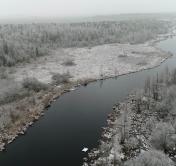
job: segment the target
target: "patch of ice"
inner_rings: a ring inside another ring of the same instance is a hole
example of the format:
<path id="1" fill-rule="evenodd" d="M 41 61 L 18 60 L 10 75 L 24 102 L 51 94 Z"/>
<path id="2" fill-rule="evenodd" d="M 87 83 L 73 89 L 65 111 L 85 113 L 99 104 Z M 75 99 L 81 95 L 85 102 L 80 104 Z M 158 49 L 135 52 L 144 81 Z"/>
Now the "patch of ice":
<path id="1" fill-rule="evenodd" d="M 82 152 L 87 152 L 88 150 L 88 148 L 84 147 L 82 150 Z"/>
<path id="2" fill-rule="evenodd" d="M 76 88 L 71 88 L 70 91 L 72 91 L 76 90 Z"/>

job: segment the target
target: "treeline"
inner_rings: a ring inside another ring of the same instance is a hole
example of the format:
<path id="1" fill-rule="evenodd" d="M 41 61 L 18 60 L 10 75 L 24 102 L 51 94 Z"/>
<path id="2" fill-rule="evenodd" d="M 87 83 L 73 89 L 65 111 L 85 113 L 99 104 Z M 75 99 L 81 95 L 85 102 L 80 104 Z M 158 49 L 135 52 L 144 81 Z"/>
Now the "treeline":
<path id="1" fill-rule="evenodd" d="M 154 38 L 159 34 L 162 34 L 167 32 L 170 26 L 169 22 L 148 19 L 138 20 L 124 21 L 114 22 L 110 21 L 98 22 L 73 23 L 67 24 L 57 24 L 53 23 L 49 24 L 22 24 L 14 25 L 10 24 L 4 25 L 0 25 L 0 66 L 12 66 L 17 63 L 30 60 L 32 58 L 36 58 L 40 56 L 49 55 L 50 51 L 59 47 L 77 47 L 92 46 L 109 43 L 133 43 L 131 44 L 141 43 Z"/>

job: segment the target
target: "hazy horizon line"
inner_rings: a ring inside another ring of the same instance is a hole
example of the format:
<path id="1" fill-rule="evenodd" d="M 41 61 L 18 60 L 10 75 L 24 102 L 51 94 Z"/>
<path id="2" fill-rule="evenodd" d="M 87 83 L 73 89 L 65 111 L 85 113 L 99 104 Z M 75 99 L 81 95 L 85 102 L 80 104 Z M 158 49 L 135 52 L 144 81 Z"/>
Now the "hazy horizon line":
<path id="1" fill-rule="evenodd" d="M 174 12 L 138 12 L 124 13 L 120 13 L 104 14 L 95 14 L 89 15 L 67 16 L 63 17 L 65 16 L 22 16 L 6 17 L 1 17 L 0 15 L 0 24 L 1 22 L 16 21 L 25 21 L 26 19 L 26 22 L 31 21 L 44 21 L 55 20 L 63 22 L 66 21 L 66 22 L 69 21 L 78 19 L 89 19 L 105 17 L 110 17 L 108 18 L 115 16 L 126 16 L 145 15 L 174 15 L 176 14 L 175 10 Z"/>

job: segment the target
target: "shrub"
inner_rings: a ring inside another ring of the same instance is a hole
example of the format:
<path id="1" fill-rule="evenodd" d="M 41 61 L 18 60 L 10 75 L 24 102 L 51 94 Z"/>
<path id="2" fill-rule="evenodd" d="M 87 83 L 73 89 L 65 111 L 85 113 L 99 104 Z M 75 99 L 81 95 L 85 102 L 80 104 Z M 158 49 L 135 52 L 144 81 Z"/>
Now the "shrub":
<path id="1" fill-rule="evenodd" d="M 76 65 L 73 60 L 74 59 L 67 59 L 63 64 L 63 65 L 68 66 L 72 66 Z"/>
<path id="2" fill-rule="evenodd" d="M 161 102 L 159 102 L 157 103 L 155 107 L 155 109 L 157 112 L 160 118 L 164 118 L 162 119 L 166 118 L 170 111 L 171 111 L 172 107 L 171 102 L 169 102 L 168 98 L 163 99 Z"/>
<path id="3" fill-rule="evenodd" d="M 122 58 L 127 58 L 128 57 L 127 54 L 121 54 L 117 57 Z"/>
<path id="4" fill-rule="evenodd" d="M 26 78 L 24 79 L 22 84 L 24 88 L 30 91 L 40 92 L 42 90 L 47 90 L 48 89 L 48 85 L 43 83 L 39 81 L 35 78 Z"/>
<path id="5" fill-rule="evenodd" d="M 0 79 L 8 79 L 8 73 L 6 72 L 0 74 Z"/>
<path id="6" fill-rule="evenodd" d="M 159 151 L 153 151 L 155 150 L 151 151 L 153 150 L 146 152 L 139 155 L 137 158 L 133 159 L 130 160 L 125 163 L 124 166 L 174 166 L 174 164 L 170 158 L 163 153 Z"/>
<path id="7" fill-rule="evenodd" d="M 52 79 L 53 79 L 53 83 L 56 84 L 69 83 L 69 80 L 71 77 L 69 73 L 62 74 L 58 73 L 54 73 L 56 74 L 53 74 Z"/>
<path id="8" fill-rule="evenodd" d="M 7 79 L 8 77 L 8 72 L 7 71 L 4 67 L 0 67 L 0 79 Z"/>
<path id="9" fill-rule="evenodd" d="M 175 131 L 172 125 L 165 123 L 159 123 L 155 129 L 153 131 L 151 137 L 151 143 L 155 149 L 156 148 L 158 150 L 164 150 L 162 151 L 166 152 L 175 144 L 175 140 L 173 140 L 173 138 Z"/>
<path id="10" fill-rule="evenodd" d="M 137 65 L 142 66 L 148 65 L 146 64 L 148 63 L 144 60 L 143 60 L 138 63 L 137 64 Z"/>
<path id="11" fill-rule="evenodd" d="M 14 88 L 14 89 L 6 93 L 2 96 L 0 96 L 0 105 L 5 104 L 19 100 L 27 96 L 29 96 L 28 90 L 27 92 L 25 89 L 18 89 Z"/>
<path id="12" fill-rule="evenodd" d="M 20 118 L 20 114 L 17 112 L 15 112 L 11 111 L 10 113 L 10 117 L 13 124 L 14 123 Z"/>
<path id="13" fill-rule="evenodd" d="M 129 151 L 129 150 L 133 150 L 138 148 L 139 146 L 139 140 L 138 139 L 134 137 L 130 137 L 127 141 L 125 145 L 124 146 L 125 149 Z"/>

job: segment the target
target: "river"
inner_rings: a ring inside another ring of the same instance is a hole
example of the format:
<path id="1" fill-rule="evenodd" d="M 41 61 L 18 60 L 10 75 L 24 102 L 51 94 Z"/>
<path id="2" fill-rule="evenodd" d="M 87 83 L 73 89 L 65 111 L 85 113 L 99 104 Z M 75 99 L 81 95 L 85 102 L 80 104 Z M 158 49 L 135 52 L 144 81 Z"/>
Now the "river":
<path id="1" fill-rule="evenodd" d="M 170 69 L 174 69 L 176 65 L 176 56 L 173 56 L 156 68 L 117 77 L 117 78 L 91 83 L 86 87 L 83 86 L 76 90 L 69 93 L 65 94 L 56 101 L 52 105 L 46 112 L 44 116 L 31 127 L 30 127 L 25 135 L 17 138 L 12 144 L 8 145 L 5 152 L 0 153 L 0 165 L 3 166 L 81 166 L 83 159 L 88 154 L 82 152 L 83 147 L 87 147 L 91 149 L 98 146 L 98 141 L 100 137 L 103 126 L 106 126 L 107 114 L 112 111 L 112 107 L 117 101 L 121 101 L 134 89 L 143 87 L 145 81 L 148 76 L 153 77 L 165 70 L 167 65 Z M 157 46 L 166 51 L 169 51 L 176 55 L 176 38 L 171 38 L 157 44 Z"/>

